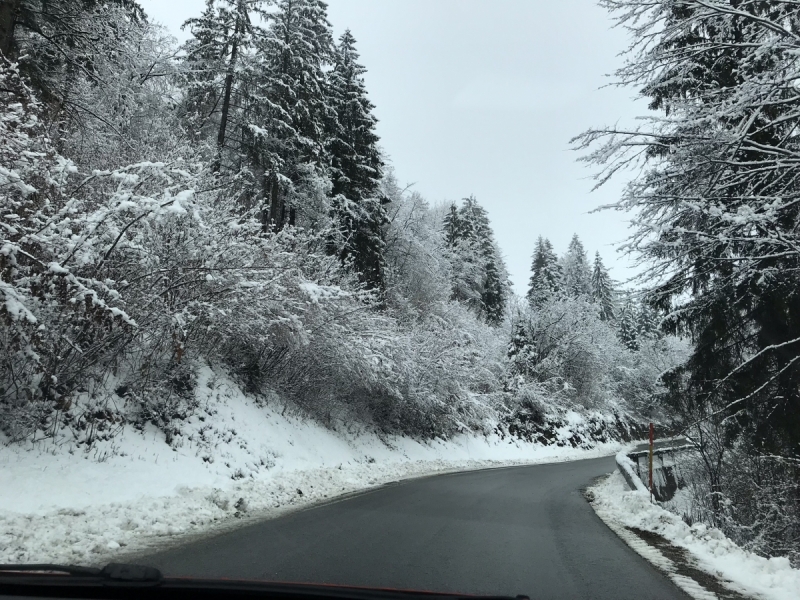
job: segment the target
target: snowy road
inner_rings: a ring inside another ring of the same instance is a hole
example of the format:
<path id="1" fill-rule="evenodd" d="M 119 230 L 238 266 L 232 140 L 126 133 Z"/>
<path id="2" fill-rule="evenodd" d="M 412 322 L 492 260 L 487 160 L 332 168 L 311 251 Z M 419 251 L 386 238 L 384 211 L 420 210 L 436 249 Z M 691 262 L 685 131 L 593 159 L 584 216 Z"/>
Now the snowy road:
<path id="1" fill-rule="evenodd" d="M 533 600 L 546 598 L 668 600 L 688 597 L 627 546 L 599 520 L 580 491 L 596 477 L 614 470 L 613 457 L 564 463 L 517 467 L 436 476 L 388 486 L 354 497 L 257 524 L 149 557 L 146 561 L 161 568 L 166 574 L 260 579 L 422 589 L 487 594 L 528 594 Z"/>

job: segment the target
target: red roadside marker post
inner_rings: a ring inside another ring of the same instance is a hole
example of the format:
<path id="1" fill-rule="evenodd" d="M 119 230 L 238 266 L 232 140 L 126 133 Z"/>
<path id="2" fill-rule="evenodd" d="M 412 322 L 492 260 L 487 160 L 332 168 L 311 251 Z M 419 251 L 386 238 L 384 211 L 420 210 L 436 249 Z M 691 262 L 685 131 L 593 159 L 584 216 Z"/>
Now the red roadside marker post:
<path id="1" fill-rule="evenodd" d="M 654 426 L 652 422 L 649 425 L 649 483 L 650 499 L 652 504 L 653 498 L 653 465 L 654 443 Z"/>

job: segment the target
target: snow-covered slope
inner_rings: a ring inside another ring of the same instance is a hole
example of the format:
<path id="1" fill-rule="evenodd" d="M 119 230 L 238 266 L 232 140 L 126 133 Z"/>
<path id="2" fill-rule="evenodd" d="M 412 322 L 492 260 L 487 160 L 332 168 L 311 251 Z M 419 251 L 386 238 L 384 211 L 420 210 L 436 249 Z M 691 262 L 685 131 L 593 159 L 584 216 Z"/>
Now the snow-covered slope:
<path id="1" fill-rule="evenodd" d="M 631 529 L 655 533 L 664 538 L 669 543 L 685 551 L 691 565 L 721 581 L 725 587 L 750 597 L 772 600 L 795 600 L 800 597 L 800 570 L 792 568 L 788 559 L 779 557 L 765 558 L 743 550 L 718 530 L 699 523 L 689 526 L 677 515 L 651 503 L 647 491 L 630 491 L 621 474 L 617 471 L 603 481 L 588 490 L 593 496 L 592 505 L 599 517 L 637 552 L 662 570 L 680 587 L 691 596 L 701 600 L 719 597 L 680 571 L 670 558 L 635 534 Z"/>
<path id="2" fill-rule="evenodd" d="M 96 442 L 88 452 L 67 442 L 57 446 L 50 441 L 27 446 L 0 446 L 0 562 L 34 562 L 101 563 L 120 554 L 133 553 L 219 528 L 235 526 L 252 519 L 267 518 L 314 503 L 395 480 L 451 470 L 563 460 L 610 454 L 619 448 L 616 444 L 602 444 L 590 450 L 527 443 L 508 437 L 463 435 L 447 441 L 420 442 L 406 438 L 383 437 L 364 431 L 332 431 L 306 419 L 286 413 L 279 401 L 264 403 L 244 395 L 232 381 L 205 368 L 200 370 L 197 391 L 200 407 L 166 443 L 165 434 L 154 427 L 139 431 L 127 425 L 110 440 Z M 563 428 L 558 431 L 564 443 L 572 433 Z M 580 417 L 572 417 L 575 427 L 580 429 Z"/>

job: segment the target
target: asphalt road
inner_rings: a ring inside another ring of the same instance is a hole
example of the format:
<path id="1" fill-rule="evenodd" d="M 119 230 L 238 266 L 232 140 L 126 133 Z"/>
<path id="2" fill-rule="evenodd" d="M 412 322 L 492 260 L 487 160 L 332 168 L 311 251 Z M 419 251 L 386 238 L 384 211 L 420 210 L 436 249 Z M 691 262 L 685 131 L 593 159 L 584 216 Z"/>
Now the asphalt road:
<path id="1" fill-rule="evenodd" d="M 354 497 L 294 513 L 151 556 L 143 562 L 159 567 L 167 575 L 240 578 L 431 590 L 477 594 L 529 595 L 533 599 L 606 599 L 667 600 L 688 598 L 664 576 L 629 548 L 599 520 L 580 491 L 595 478 L 615 469 L 613 457 L 575 462 L 489 470 L 436 476 L 400 483 Z"/>

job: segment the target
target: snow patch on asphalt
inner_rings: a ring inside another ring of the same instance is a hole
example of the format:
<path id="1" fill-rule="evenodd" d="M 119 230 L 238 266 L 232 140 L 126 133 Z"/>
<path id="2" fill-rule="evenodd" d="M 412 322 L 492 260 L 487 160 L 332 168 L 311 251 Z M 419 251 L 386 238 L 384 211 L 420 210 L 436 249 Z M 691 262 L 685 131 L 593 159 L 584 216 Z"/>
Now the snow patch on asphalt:
<path id="1" fill-rule="evenodd" d="M 800 595 L 800 570 L 793 569 L 786 558 L 765 558 L 743 550 L 717 530 L 702 524 L 687 525 L 679 516 L 651 503 L 646 492 L 630 490 L 619 471 L 615 472 L 588 490 L 594 510 L 603 521 L 634 550 L 664 572 L 682 589 L 692 597 L 701 600 L 718 597 L 693 580 L 677 573 L 675 564 L 661 552 L 643 540 L 628 528 L 633 528 L 658 534 L 674 545 L 687 551 L 695 567 L 714 577 L 727 588 L 744 595 L 771 600 L 797 600 Z"/>
<path id="2" fill-rule="evenodd" d="M 471 434 L 427 442 L 360 431 L 333 431 L 285 410 L 278 400 L 266 402 L 244 395 L 232 381 L 205 368 L 198 379 L 199 407 L 166 442 L 165 434 L 154 427 L 140 431 L 128 426 L 110 440 L 96 442 L 90 449 L 59 440 L 21 446 L 0 446 L 0 563 L 44 562 L 100 564 L 260 519 L 270 518 L 354 492 L 372 489 L 386 483 L 435 473 L 510 465 L 552 462 L 611 455 L 621 448 L 617 443 L 601 444 L 589 449 L 527 443 L 514 438 Z"/>

